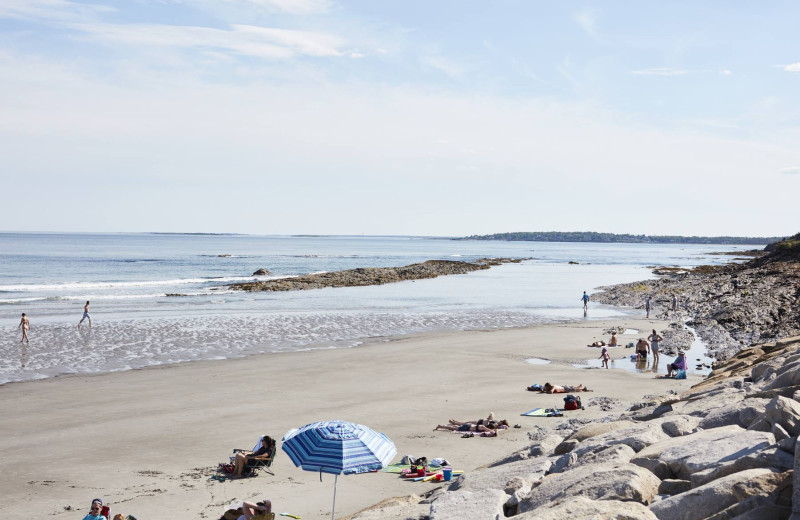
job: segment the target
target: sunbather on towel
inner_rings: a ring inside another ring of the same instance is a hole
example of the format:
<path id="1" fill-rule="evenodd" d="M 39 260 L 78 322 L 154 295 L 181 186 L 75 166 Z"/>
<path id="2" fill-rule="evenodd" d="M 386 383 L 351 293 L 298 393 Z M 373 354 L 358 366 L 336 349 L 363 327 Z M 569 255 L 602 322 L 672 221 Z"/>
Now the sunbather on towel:
<path id="1" fill-rule="evenodd" d="M 467 423 L 482 425 L 494 420 L 494 415 L 491 411 L 486 419 L 482 419 L 463 421 L 458 421 L 453 419 L 449 419 L 449 424 L 461 425 Z"/>
<path id="2" fill-rule="evenodd" d="M 557 385 L 553 385 L 548 382 L 543 387 L 543 391 L 546 393 L 560 393 L 583 392 L 592 392 L 592 391 L 580 384 L 576 386 L 564 385 L 565 386 Z"/>
<path id="3" fill-rule="evenodd" d="M 241 477 L 246 466 L 251 458 L 262 455 L 269 451 L 269 447 L 265 438 L 267 436 L 260 438 L 253 451 L 245 451 L 237 452 L 235 455 L 234 465 L 235 465 L 234 477 Z"/>
<path id="4" fill-rule="evenodd" d="M 495 421 L 491 419 L 485 420 L 481 419 L 477 421 L 464 421 L 466 422 L 457 421 L 453 419 L 449 419 L 449 425 L 461 426 L 467 424 L 483 425 L 488 426 L 494 428 L 498 428 L 503 429 L 508 428 L 509 422 L 506 420 Z"/>
<path id="5" fill-rule="evenodd" d="M 480 423 L 480 425 L 472 423 L 439 425 L 433 430 L 436 431 L 440 430 L 449 431 L 478 432 L 484 432 L 492 430 L 503 429 L 508 428 L 508 421 L 503 420 L 504 425 L 493 421 L 488 421 L 485 425 Z"/>

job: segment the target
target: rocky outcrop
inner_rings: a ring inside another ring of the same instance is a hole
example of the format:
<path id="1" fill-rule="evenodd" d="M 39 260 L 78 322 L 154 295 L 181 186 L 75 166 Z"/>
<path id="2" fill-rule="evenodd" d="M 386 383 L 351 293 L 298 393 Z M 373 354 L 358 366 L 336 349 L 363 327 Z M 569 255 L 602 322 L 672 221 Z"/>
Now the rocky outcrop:
<path id="1" fill-rule="evenodd" d="M 735 355 L 743 346 L 800 334 L 800 233 L 791 238 L 772 245 L 770 253 L 742 264 L 735 264 L 716 267 L 703 266 L 690 270 L 656 270 L 662 276 L 657 279 L 605 287 L 602 292 L 591 295 L 593 301 L 620 306 L 643 308 L 645 296 L 651 295 L 656 317 L 671 320 L 680 325 L 685 319 L 709 346 L 711 356 L 722 361 Z M 673 294 L 678 298 L 678 311 L 671 311 Z M 674 343 L 672 337 L 664 343 Z"/>
<path id="2" fill-rule="evenodd" d="M 331 287 L 345 287 L 379 285 L 404 281 L 434 278 L 445 275 L 463 274 L 478 270 L 486 269 L 505 263 L 518 263 L 524 259 L 498 258 L 486 258 L 471 262 L 467 262 L 443 260 L 433 260 L 401 267 L 371 268 L 360 268 L 264 281 L 260 281 L 231 284 L 230 289 L 254 292 L 259 291 L 285 291 L 317 289 Z"/>
<path id="3" fill-rule="evenodd" d="M 268 269 L 264 268 L 259 268 L 254 273 L 253 271 L 252 276 L 263 276 L 271 274 L 271 273 Z"/>
<path id="4" fill-rule="evenodd" d="M 741 520 L 800 518 L 800 453 L 795 456 L 800 420 L 800 336 L 747 348 L 727 361 L 719 363 L 708 378 L 681 395 L 665 395 L 606 420 L 583 424 L 564 422 L 552 431 L 540 427 L 530 436 L 533 445 L 486 468 L 464 474 L 416 504 L 420 509 L 429 503 L 427 516 L 403 501 L 394 512 L 386 510 L 384 518 L 418 518 L 441 519 L 445 518 L 594 519 L 627 518 L 669 520 L 676 519 Z M 353 520 L 371 520 L 374 516 L 358 515 Z"/>

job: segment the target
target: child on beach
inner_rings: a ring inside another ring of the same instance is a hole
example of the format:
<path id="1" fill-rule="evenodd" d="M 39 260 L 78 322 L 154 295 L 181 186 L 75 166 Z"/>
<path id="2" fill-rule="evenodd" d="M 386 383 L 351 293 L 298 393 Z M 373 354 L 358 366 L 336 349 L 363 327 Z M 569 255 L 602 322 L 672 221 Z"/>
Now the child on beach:
<path id="1" fill-rule="evenodd" d="M 608 363 L 610 357 L 608 351 L 607 347 L 602 347 L 600 358 L 601 360 L 602 358 L 602 366 L 606 368 L 607 369 L 609 368 Z"/>

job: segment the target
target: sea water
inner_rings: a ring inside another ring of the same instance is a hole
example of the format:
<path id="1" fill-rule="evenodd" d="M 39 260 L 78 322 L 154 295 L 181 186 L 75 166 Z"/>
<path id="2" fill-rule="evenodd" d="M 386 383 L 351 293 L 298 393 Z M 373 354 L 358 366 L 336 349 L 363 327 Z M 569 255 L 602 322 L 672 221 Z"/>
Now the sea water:
<path id="1" fill-rule="evenodd" d="M 463 240 L 423 237 L 182 235 L 170 234 L 4 234 L 0 237 L 0 383 L 46 378 L 63 374 L 108 372 L 164 364 L 323 348 L 344 348 L 415 333 L 502 328 L 584 319 L 580 296 L 600 286 L 651 278 L 650 267 L 657 265 L 691 266 L 726 262 L 731 258 L 708 253 L 748 249 L 748 246 L 514 242 Z M 432 259 L 472 261 L 484 257 L 524 258 L 522 262 L 464 274 L 378 286 L 253 293 L 230 290 L 230 284 L 363 267 L 401 266 Z M 629 312 L 590 303 L 587 319 L 607 318 Z M 22 311 L 31 318 L 30 345 L 22 346 L 17 328 Z M 86 300 L 91 301 L 92 328 L 78 326 Z M 269 276 L 252 276 L 259 267 L 269 269 Z"/>

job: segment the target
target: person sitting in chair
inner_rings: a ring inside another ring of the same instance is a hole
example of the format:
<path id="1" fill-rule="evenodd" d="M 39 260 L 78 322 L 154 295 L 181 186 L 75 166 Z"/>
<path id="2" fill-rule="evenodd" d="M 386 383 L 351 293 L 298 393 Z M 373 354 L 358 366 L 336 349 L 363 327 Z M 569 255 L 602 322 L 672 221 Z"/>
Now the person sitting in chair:
<path id="1" fill-rule="evenodd" d="M 257 457 L 265 454 L 269 452 L 273 441 L 266 436 L 263 436 L 258 442 L 252 451 L 240 451 L 235 454 L 234 465 L 234 478 L 242 477 L 244 471 L 250 461 Z"/>

